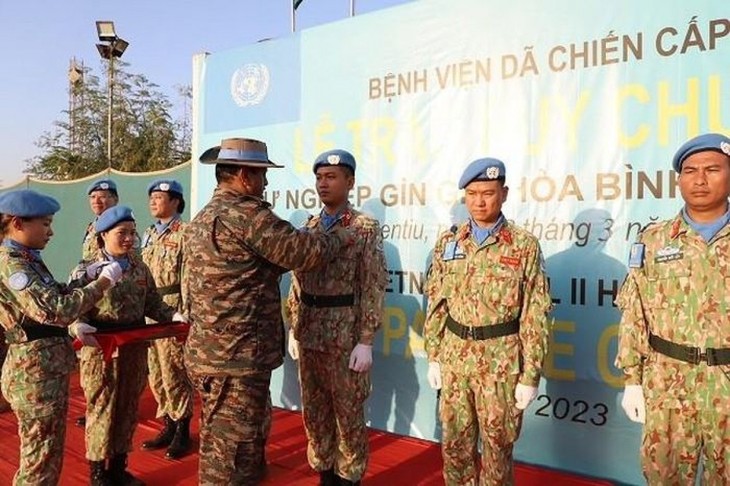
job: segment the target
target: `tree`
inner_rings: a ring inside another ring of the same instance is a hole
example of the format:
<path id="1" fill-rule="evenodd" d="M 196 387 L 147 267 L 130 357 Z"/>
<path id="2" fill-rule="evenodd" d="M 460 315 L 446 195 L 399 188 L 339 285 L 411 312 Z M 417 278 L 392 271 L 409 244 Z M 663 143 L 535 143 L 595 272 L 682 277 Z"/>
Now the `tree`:
<path id="1" fill-rule="evenodd" d="M 114 72 L 112 117 L 112 168 L 128 172 L 143 172 L 169 168 L 189 160 L 190 146 L 189 100 L 191 96 L 191 89 L 177 87 L 178 93 L 183 99 L 185 108 L 180 119 L 175 120 L 171 114 L 173 104 L 158 88 L 143 75 L 127 72 L 128 64 L 115 59 Z M 67 119 L 55 121 L 53 131 L 45 132 L 35 143 L 44 153 L 27 161 L 26 173 L 41 179 L 67 180 L 79 178 L 107 169 L 107 137 L 108 91 L 107 86 L 102 86 L 100 78 L 84 67 L 80 81 L 71 84 L 69 109 L 63 111 Z"/>

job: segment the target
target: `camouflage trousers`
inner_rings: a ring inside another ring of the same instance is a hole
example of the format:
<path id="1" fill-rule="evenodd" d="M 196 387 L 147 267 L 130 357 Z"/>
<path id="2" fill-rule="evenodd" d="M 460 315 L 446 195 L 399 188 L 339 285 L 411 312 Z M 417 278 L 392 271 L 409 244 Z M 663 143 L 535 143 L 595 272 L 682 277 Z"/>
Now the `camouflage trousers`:
<path id="1" fill-rule="evenodd" d="M 351 481 L 359 481 L 364 474 L 368 461 L 368 432 L 365 424 L 364 405 L 370 393 L 370 373 L 358 373 L 349 369 L 349 353 L 341 352 L 329 353 L 300 348 L 299 365 L 303 418 L 308 440 L 307 458 L 310 465 L 315 471 L 323 471 L 333 467 L 337 475 Z"/>
<path id="2" fill-rule="evenodd" d="M 158 404 L 157 413 L 158 418 L 166 415 L 175 421 L 192 416 L 192 385 L 188 377 L 183 360 L 183 344 L 174 338 L 167 338 L 153 341 L 148 350 L 149 385 Z"/>
<path id="3" fill-rule="evenodd" d="M 18 383 L 4 378 L 11 374 L 3 372 L 2 391 L 9 401 L 18 421 L 18 435 L 20 439 L 20 451 L 19 468 L 14 477 L 13 485 L 58 485 L 62 468 L 68 404 L 69 398 L 69 375 L 59 376 L 52 380 Z"/>
<path id="4" fill-rule="evenodd" d="M 271 374 L 270 370 L 251 370 L 242 376 L 212 376 L 191 374 L 191 378 L 201 397 L 200 443 L 199 456 L 199 485 L 219 486 L 223 485 L 248 486 L 257 484 L 263 478 L 266 468 L 265 447 L 271 428 L 271 402 L 269 390 Z"/>
<path id="5" fill-rule="evenodd" d="M 147 343 L 132 343 L 119 348 L 118 356 L 109 362 L 105 362 L 101 351 L 97 348 L 86 346 L 82 348 L 80 362 L 81 382 L 87 404 L 85 437 L 86 443 L 86 459 L 93 461 L 101 461 L 119 454 L 126 454 L 132 450 L 132 441 L 138 418 L 139 400 L 147 381 Z"/>
<path id="6" fill-rule="evenodd" d="M 641 459 L 644 475 L 649 485 L 694 485 L 699 463 L 703 465 L 702 485 L 730 485 L 730 416 L 715 410 L 711 407 L 699 407 L 691 401 L 682 402 L 682 408 L 667 408 L 662 400 L 647 400 L 647 410 L 641 449 Z"/>
<path id="7" fill-rule="evenodd" d="M 512 452 L 521 428 L 522 412 L 515 407 L 514 390 L 519 376 L 510 376 L 506 382 L 497 382 L 479 369 L 468 370 L 460 363 L 446 365 L 442 364 L 442 384 L 439 415 L 442 423 L 442 454 L 444 465 L 443 477 L 447 486 L 510 485 L 514 483 Z M 478 443 L 480 437 L 482 444 L 481 467 L 478 467 L 479 460 Z"/>

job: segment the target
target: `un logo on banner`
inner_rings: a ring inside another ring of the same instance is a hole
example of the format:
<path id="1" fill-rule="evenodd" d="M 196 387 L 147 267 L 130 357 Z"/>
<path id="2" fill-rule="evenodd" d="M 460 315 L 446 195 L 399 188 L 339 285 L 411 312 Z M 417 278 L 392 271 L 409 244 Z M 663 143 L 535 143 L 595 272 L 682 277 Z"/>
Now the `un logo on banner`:
<path id="1" fill-rule="evenodd" d="M 259 104 L 264 99 L 268 92 L 269 88 L 270 76 L 268 68 L 262 64 L 247 64 L 235 71 L 231 79 L 231 96 L 238 106 L 243 107 L 255 105 Z"/>

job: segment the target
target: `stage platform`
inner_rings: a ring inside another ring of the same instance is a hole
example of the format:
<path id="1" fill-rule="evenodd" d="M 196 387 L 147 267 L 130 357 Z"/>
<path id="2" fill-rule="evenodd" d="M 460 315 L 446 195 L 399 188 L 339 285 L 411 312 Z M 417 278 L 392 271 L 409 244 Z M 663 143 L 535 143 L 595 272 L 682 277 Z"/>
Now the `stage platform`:
<path id="1" fill-rule="evenodd" d="M 441 474 L 442 463 L 438 444 L 372 430 L 370 434 L 371 459 L 363 484 L 367 486 L 412 485 L 440 486 L 444 484 Z M 318 476 L 309 469 L 306 460 L 306 439 L 299 413 L 275 408 L 271 437 L 267 449 L 269 468 L 264 485 L 299 486 L 314 486 L 318 484 Z M 155 402 L 148 388 L 143 395 L 140 408 L 140 420 L 135 437 L 135 451 L 130 454 L 130 470 L 148 485 L 197 485 L 197 453 L 192 453 L 181 460 L 171 461 L 164 458 L 164 451 L 144 452 L 139 449 L 141 443 L 155 435 L 161 426 L 154 418 Z M 64 466 L 60 484 L 66 486 L 88 484 L 88 469 L 84 454 L 83 430 L 73 424 L 73 419 L 83 414 L 84 404 L 77 377 L 72 380 L 72 395 L 69 409 Z M 591 480 L 572 475 L 521 464 L 516 467 L 516 485 L 521 486 L 545 486 L 549 485 L 572 486 L 610 485 L 610 482 Z M 18 463 L 18 441 L 15 417 L 11 412 L 0 413 L 0 485 L 10 484 Z M 192 427 L 197 449 L 197 412 Z"/>

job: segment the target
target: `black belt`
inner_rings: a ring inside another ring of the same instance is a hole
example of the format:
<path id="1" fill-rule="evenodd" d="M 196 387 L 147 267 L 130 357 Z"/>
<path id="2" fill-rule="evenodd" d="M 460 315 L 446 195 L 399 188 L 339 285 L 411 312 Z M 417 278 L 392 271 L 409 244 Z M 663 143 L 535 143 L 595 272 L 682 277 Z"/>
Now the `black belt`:
<path id="1" fill-rule="evenodd" d="M 34 323 L 35 324 L 22 324 L 9 330 L 5 331 L 5 336 L 7 344 L 19 344 L 25 342 L 29 342 L 46 338 L 63 337 L 70 338 L 68 334 L 67 328 Z M 20 331 L 22 330 L 26 336 L 24 341 Z"/>
<path id="2" fill-rule="evenodd" d="M 463 339 L 484 340 L 515 334 L 519 333 L 519 319 L 514 319 L 506 322 L 493 325 L 477 326 L 464 326 L 456 321 L 448 314 L 446 320 L 446 327 L 457 336 Z"/>
<path id="3" fill-rule="evenodd" d="M 305 305 L 318 308 L 335 307 L 345 307 L 354 305 L 354 294 L 332 295 L 313 295 L 302 291 L 301 294 L 301 300 Z"/>
<path id="4" fill-rule="evenodd" d="M 666 356 L 692 364 L 698 364 L 705 362 L 710 366 L 730 364 L 730 348 L 707 348 L 703 350 L 698 347 L 692 347 L 674 343 L 650 333 L 649 340 L 650 346 L 656 351 Z"/>
<path id="5" fill-rule="evenodd" d="M 158 287 L 157 289 L 158 293 L 160 296 L 164 296 L 174 294 L 179 294 L 181 290 L 181 288 L 180 284 L 174 284 L 176 285 L 171 285 L 163 287 Z"/>

